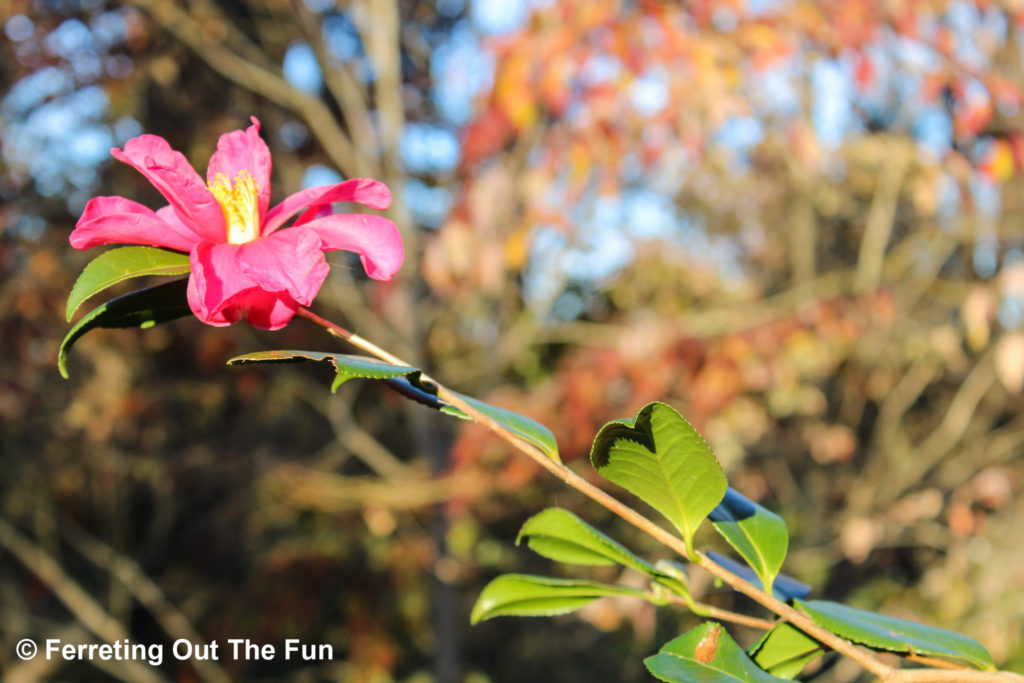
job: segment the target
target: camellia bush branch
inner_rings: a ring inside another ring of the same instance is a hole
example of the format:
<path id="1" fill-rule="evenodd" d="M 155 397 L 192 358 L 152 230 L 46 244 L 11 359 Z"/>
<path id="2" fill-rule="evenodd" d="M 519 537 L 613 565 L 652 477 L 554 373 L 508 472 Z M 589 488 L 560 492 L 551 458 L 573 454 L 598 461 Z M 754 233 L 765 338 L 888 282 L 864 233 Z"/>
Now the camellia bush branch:
<path id="1" fill-rule="evenodd" d="M 646 586 L 638 588 L 593 581 L 518 574 L 500 575 L 483 589 L 469 618 L 475 623 L 500 616 L 546 616 L 571 612 L 606 596 L 630 597 L 660 606 L 682 607 L 708 620 L 667 643 L 644 661 L 650 673 L 662 681 L 779 681 L 792 679 L 829 650 L 849 658 L 882 681 L 1024 681 L 1024 676 L 998 671 L 985 647 L 964 635 L 809 597 L 811 588 L 781 573 L 790 540 L 785 520 L 730 488 L 723 468 L 701 435 L 672 406 L 654 401 L 632 416 L 605 424 L 594 437 L 589 460 L 602 477 L 632 493 L 670 523 L 672 532 L 562 464 L 552 432 L 533 420 L 454 391 L 411 364 L 308 309 L 330 270 L 323 252 L 337 250 L 356 252 L 370 278 L 390 280 L 405 258 L 400 235 L 391 220 L 375 214 L 333 214 L 332 204 L 345 201 L 386 210 L 391 194 L 381 182 L 359 179 L 303 190 L 269 207 L 270 155 L 254 118 L 251 127 L 223 135 L 209 164 L 206 181 L 160 137 L 143 135 L 112 154 L 140 171 L 165 197 L 169 205 L 155 211 L 123 197 L 99 197 L 90 201 L 69 240 L 75 248 L 128 243 L 103 253 L 88 264 L 70 292 L 66 313 L 69 321 L 86 300 L 122 281 L 143 276 L 179 277 L 105 302 L 79 319 L 62 342 L 57 365 L 66 378 L 68 351 L 81 336 L 95 328 L 149 327 L 192 315 L 209 325 L 224 326 L 243 320 L 261 329 L 278 330 L 298 315 L 368 355 L 296 350 L 257 351 L 232 358 L 227 363 L 327 362 L 336 371 L 331 391 L 354 379 L 378 380 L 406 397 L 451 416 L 477 422 L 555 476 L 690 563 L 766 609 L 770 617 L 737 613 L 696 601 L 690 590 L 689 569 L 682 561 L 649 561 L 563 508 L 545 509 L 524 522 L 516 542 L 557 563 L 587 566 L 618 565 L 646 576 Z M 699 547 L 694 536 L 706 519 L 739 556 L 737 560 Z M 727 623 L 759 630 L 762 636 L 744 651 L 721 624 Z M 898 655 L 907 668 L 878 657 L 878 652 Z"/>

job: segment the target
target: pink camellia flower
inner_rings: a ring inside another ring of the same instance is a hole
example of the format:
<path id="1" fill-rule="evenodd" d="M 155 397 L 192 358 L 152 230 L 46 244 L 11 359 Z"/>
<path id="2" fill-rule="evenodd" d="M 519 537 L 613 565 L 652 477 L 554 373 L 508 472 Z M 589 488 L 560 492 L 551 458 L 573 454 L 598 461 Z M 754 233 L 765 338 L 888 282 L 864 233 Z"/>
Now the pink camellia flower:
<path id="1" fill-rule="evenodd" d="M 404 249 L 395 223 L 381 216 L 365 214 L 328 214 L 332 202 L 352 201 L 380 210 L 389 206 L 392 194 L 384 184 L 370 179 L 354 179 L 333 185 L 310 188 L 291 195 L 269 210 L 271 160 L 269 150 L 259 135 L 259 122 L 253 117 L 251 127 L 222 135 L 208 165 L 206 184 L 181 154 L 159 136 L 143 135 L 128 141 L 123 150 L 111 149 L 112 156 L 138 169 L 160 192 L 170 204 L 155 211 L 124 197 L 96 197 L 89 202 L 69 239 L 73 248 L 84 249 L 103 244 L 123 243 L 156 246 L 189 253 L 191 269 L 186 295 L 192 311 L 202 322 L 221 327 L 244 319 L 256 327 L 273 330 L 285 326 L 300 306 L 310 305 L 330 270 L 323 252 L 342 249 L 358 253 L 369 277 L 388 281 L 403 263 Z M 298 212 L 303 211 L 290 227 L 282 227 Z"/>

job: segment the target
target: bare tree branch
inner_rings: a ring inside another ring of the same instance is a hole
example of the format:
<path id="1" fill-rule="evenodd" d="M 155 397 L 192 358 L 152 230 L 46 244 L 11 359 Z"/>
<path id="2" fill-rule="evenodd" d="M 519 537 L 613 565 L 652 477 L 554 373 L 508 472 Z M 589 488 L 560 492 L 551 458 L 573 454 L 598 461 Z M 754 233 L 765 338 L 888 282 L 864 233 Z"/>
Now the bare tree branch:
<path id="1" fill-rule="evenodd" d="M 340 107 L 341 111 L 355 147 L 364 163 L 373 177 L 379 177 L 383 172 L 380 163 L 380 149 L 377 139 L 377 135 L 370 123 L 370 108 L 365 91 L 347 67 L 325 50 L 323 36 L 309 10 L 298 0 L 293 0 L 292 5 L 294 15 L 313 50 L 323 75 L 325 85 Z"/>
<path id="2" fill-rule="evenodd" d="M 328 155 L 341 172 L 348 177 L 368 176 L 371 170 L 361 161 L 348 137 L 335 120 L 330 110 L 323 101 L 296 89 L 277 73 L 248 61 L 230 50 L 221 42 L 209 39 L 200 24 L 170 0 L 134 0 L 135 4 L 150 14 L 158 24 L 190 48 L 216 71 L 233 82 L 290 110 L 302 118 L 322 143 Z"/>
<path id="3" fill-rule="evenodd" d="M 108 643 L 128 639 L 129 635 L 118 622 L 91 597 L 84 588 L 62 569 L 58 562 L 40 547 L 22 534 L 5 518 L 0 518 L 0 544 L 38 577 L 79 621 L 102 641 Z M 141 683 L 160 683 L 167 680 L 148 665 L 132 661 L 122 663 L 126 680 L 137 681 Z"/>
<path id="4" fill-rule="evenodd" d="M 886 248 L 892 233 L 902 185 L 910 160 L 905 158 L 905 154 L 897 153 L 887 160 L 878 179 L 878 184 L 868 214 L 858 256 L 854 287 L 857 292 L 873 291 L 877 287 L 882 274 Z"/>
<path id="5" fill-rule="evenodd" d="M 62 535 L 76 550 L 95 564 L 106 569 L 118 581 L 125 586 L 133 597 L 150 612 L 168 635 L 175 639 L 184 639 L 195 645 L 205 644 L 205 640 L 184 614 L 175 607 L 160 588 L 135 561 L 120 553 L 83 530 L 65 524 Z M 191 663 L 202 680 L 212 683 L 229 683 L 231 679 L 216 661 L 192 659 Z"/>

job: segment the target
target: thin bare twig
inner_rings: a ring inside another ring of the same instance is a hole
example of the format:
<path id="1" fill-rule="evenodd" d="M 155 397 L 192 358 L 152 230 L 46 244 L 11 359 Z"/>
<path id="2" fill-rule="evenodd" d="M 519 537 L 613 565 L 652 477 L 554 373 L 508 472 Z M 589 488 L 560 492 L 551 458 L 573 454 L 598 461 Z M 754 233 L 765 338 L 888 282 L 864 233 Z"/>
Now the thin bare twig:
<path id="1" fill-rule="evenodd" d="M 184 639 L 194 644 L 205 644 L 205 641 L 189 620 L 168 600 L 166 595 L 136 562 L 81 529 L 65 526 L 62 536 L 82 555 L 98 566 L 106 568 L 121 584 L 125 586 L 133 597 L 150 612 L 168 635 L 176 639 Z M 191 663 L 202 680 L 214 683 L 228 683 L 231 679 L 216 661 L 192 659 Z"/>
<path id="2" fill-rule="evenodd" d="M 969 667 L 945 660 L 937 658 L 921 655 L 914 653 L 910 653 L 906 658 L 907 660 L 922 664 L 928 667 L 955 670 L 970 670 Z"/>
<path id="3" fill-rule="evenodd" d="M 297 90 L 281 76 L 238 55 L 222 43 L 208 38 L 201 25 L 171 0 L 134 0 L 135 4 L 146 11 L 166 30 L 191 49 L 216 71 L 229 80 L 286 108 L 303 118 L 310 129 L 322 142 L 333 163 L 348 177 L 368 176 L 370 170 L 362 163 L 347 135 L 335 120 L 328 106 L 322 100 Z"/>
<path id="4" fill-rule="evenodd" d="M 403 481 L 399 487 L 393 481 L 367 476 L 358 477 L 344 476 L 290 465 L 277 468 L 262 478 L 261 487 L 272 498 L 278 498 L 290 508 L 307 508 L 326 513 L 336 513 L 372 507 L 394 510 L 406 510 L 427 507 L 446 501 L 457 495 L 473 496 L 487 485 L 483 476 L 471 473 L 447 475 L 427 480 Z"/>
<path id="5" fill-rule="evenodd" d="M 375 71 L 374 94 L 378 115 L 378 140 L 385 174 L 389 185 L 396 186 L 402 181 L 397 153 L 399 140 L 405 121 L 405 113 L 402 97 L 401 55 L 399 10 L 397 0 L 355 0 L 354 5 L 353 19 Z"/>
<path id="6" fill-rule="evenodd" d="M 915 450 L 913 459 L 903 463 L 897 472 L 890 472 L 879 487 L 875 499 L 877 503 L 885 504 L 894 500 L 904 493 L 910 485 L 918 482 L 949 453 L 953 450 L 963 437 L 979 404 L 996 380 L 992 351 L 988 351 L 977 363 L 964 380 L 951 402 L 940 424 Z"/>
<path id="7" fill-rule="evenodd" d="M 287 388 L 296 399 L 309 405 L 329 422 L 334 436 L 334 451 L 340 445 L 349 453 L 355 456 L 382 478 L 394 481 L 408 479 L 413 476 L 411 468 L 365 430 L 353 421 L 345 405 L 336 400 L 338 396 L 330 395 L 331 400 L 326 400 L 319 394 L 307 391 L 307 382 L 289 383 Z"/>
<path id="8" fill-rule="evenodd" d="M 904 178 L 911 160 L 905 150 L 900 149 L 896 154 L 885 162 L 882 172 L 878 177 L 874 198 L 871 203 L 859 252 L 854 286 L 857 292 L 868 292 L 876 289 L 881 278 L 885 259 L 885 252 L 893 230 L 897 207 Z"/>
<path id="9" fill-rule="evenodd" d="M 370 123 L 370 109 L 366 94 L 349 69 L 325 49 L 323 36 L 319 24 L 315 21 L 310 12 L 300 0 L 292 0 L 293 12 L 301 29 L 312 47 L 322 73 L 325 85 L 338 104 L 354 145 L 372 177 L 377 177 L 382 173 L 377 135 Z"/>
<path id="10" fill-rule="evenodd" d="M 129 635 L 118 622 L 71 577 L 60 566 L 50 555 L 28 538 L 23 535 L 5 519 L 0 518 L 0 546 L 4 547 L 27 568 L 36 575 L 79 621 L 103 642 L 111 643 L 128 639 Z M 123 661 L 122 667 L 131 679 L 143 683 L 161 683 L 167 680 L 148 666 L 134 661 Z"/>
<path id="11" fill-rule="evenodd" d="M 817 269 L 817 221 L 812 200 L 812 190 L 807 173 L 795 164 L 790 164 L 790 175 L 797 195 L 794 199 L 792 218 L 792 230 L 789 241 L 790 263 L 793 287 L 799 294 L 800 300 L 816 294 L 812 286 Z"/>
<path id="12" fill-rule="evenodd" d="M 1024 677 L 1011 672 L 983 671 L 962 669 L 952 670 L 919 669 L 894 670 L 890 677 L 883 679 L 888 683 L 1007 683 L 1024 681 Z"/>
<path id="13" fill-rule="evenodd" d="M 941 374 L 941 367 L 938 361 L 930 357 L 923 357 L 914 362 L 880 404 L 878 417 L 871 435 L 870 459 L 864 469 L 864 474 L 852 488 L 848 496 L 845 517 L 850 518 L 860 516 L 876 505 L 874 499 L 878 488 L 878 483 L 886 474 L 898 439 L 903 433 L 901 426 L 905 415 L 931 383 Z"/>
<path id="14" fill-rule="evenodd" d="M 670 595 L 666 598 L 669 603 L 685 607 L 699 615 L 710 617 L 720 620 L 762 630 L 769 630 L 775 626 L 777 622 L 737 613 L 721 608 L 699 602 L 689 601 L 680 596 Z"/>

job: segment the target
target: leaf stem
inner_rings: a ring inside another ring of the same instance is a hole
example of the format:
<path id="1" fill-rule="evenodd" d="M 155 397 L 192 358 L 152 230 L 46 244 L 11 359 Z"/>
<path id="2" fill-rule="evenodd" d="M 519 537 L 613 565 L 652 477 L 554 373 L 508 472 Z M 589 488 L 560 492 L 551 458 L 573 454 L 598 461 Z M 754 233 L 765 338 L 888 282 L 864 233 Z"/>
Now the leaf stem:
<path id="1" fill-rule="evenodd" d="M 811 637 L 853 660 L 865 669 L 884 681 L 953 681 L 1024 680 L 1013 674 L 972 671 L 900 670 L 884 663 L 871 653 L 819 626 L 806 614 L 783 602 L 731 572 L 700 552 L 689 553 L 682 540 L 589 482 L 572 470 L 552 460 L 537 447 L 516 435 L 499 423 L 479 411 L 437 381 L 423 374 L 422 379 L 435 383 L 440 397 L 491 431 L 568 485 L 596 502 L 683 557 L 692 561 L 737 591 L 749 597 Z M 380 359 L 395 365 L 410 365 L 401 359 L 354 333 L 300 306 L 296 314 L 322 327 L 331 334 L 346 341 Z M 937 678 L 929 678 L 920 674 L 935 674 Z"/>

